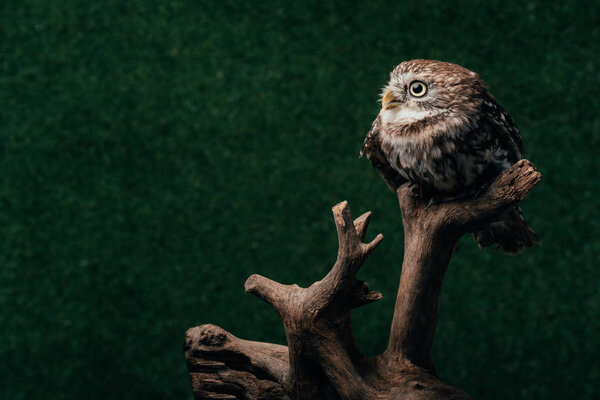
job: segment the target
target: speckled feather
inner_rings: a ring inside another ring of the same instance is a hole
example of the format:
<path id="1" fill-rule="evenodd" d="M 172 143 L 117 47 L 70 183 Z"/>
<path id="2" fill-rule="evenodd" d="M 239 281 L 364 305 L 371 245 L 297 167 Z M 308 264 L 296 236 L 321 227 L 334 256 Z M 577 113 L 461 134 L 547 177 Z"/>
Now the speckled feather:
<path id="1" fill-rule="evenodd" d="M 498 175 L 524 156 L 525 152 L 519 131 L 514 122 L 490 94 L 487 86 L 476 73 L 455 64 L 429 60 L 412 60 L 399 64 L 390 75 L 390 80 L 383 90 L 383 97 L 394 102 L 393 108 L 384 104 L 365 140 L 362 151 L 381 174 L 390 187 L 394 188 L 407 181 L 418 184 L 422 190 L 436 197 L 463 197 L 478 193 Z M 519 209 L 510 210 L 497 222 L 492 223 L 485 231 L 474 233 L 479 245 L 488 246 L 497 243 L 506 251 L 512 253 L 537 243 L 537 237 L 522 218 Z M 423 97 L 412 96 L 407 88 L 415 81 L 423 82 L 428 89 Z"/>

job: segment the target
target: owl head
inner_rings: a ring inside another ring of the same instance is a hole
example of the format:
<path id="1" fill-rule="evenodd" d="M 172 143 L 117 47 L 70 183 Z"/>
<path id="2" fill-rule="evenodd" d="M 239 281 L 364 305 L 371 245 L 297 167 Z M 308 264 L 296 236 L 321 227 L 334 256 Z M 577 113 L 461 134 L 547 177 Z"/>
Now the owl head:
<path id="1" fill-rule="evenodd" d="M 476 73 L 458 65 L 440 61 L 417 59 L 400 63 L 391 73 L 389 83 L 383 88 L 380 115 L 382 124 L 387 132 L 405 136 L 413 132 L 421 132 L 429 126 L 438 131 L 472 122 L 485 98 L 489 95 L 486 84 L 482 81 Z"/>

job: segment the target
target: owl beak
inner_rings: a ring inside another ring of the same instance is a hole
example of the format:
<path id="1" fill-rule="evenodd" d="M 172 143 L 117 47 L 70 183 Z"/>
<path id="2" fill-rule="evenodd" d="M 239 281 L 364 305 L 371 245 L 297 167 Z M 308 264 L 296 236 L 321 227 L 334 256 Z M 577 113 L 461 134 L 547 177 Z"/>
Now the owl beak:
<path id="1" fill-rule="evenodd" d="M 387 90 L 389 91 L 386 91 L 382 99 L 382 110 L 386 110 L 395 108 L 401 104 L 401 102 L 394 98 L 391 92 L 391 90 Z"/>

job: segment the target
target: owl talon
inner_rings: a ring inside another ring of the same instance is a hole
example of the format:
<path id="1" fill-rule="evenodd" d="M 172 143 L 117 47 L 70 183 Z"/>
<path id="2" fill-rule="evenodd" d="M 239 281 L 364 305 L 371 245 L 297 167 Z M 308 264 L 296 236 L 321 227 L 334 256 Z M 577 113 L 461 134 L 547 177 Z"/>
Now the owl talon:
<path id="1" fill-rule="evenodd" d="M 418 196 L 416 195 L 420 196 L 422 192 L 420 187 L 421 186 L 413 182 L 409 182 L 408 186 L 407 187 L 411 192 L 413 195 Z"/>

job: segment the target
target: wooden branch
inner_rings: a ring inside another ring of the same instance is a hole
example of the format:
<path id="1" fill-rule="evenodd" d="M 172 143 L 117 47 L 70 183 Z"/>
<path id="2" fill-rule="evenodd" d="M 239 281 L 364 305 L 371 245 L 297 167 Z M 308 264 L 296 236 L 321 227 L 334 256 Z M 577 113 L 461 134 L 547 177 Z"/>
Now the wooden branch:
<path id="1" fill-rule="evenodd" d="M 355 276 L 368 257 L 383 240 L 383 234 L 378 234 L 370 243 L 361 243 L 364 239 L 370 218 L 370 213 L 364 214 L 355 221 L 352 220 L 348 204 L 345 200 L 332 208 L 338 236 L 339 247 L 337 260 L 330 272 L 321 282 L 316 283 L 315 291 L 322 293 L 325 297 L 324 302 L 317 306 L 320 310 L 324 310 L 333 303 L 348 300 L 347 292 L 353 290 L 356 284 Z"/>
<path id="2" fill-rule="evenodd" d="M 530 161 L 523 159 L 514 164 L 511 168 L 501 174 L 478 196 L 474 198 L 465 198 L 453 201 L 430 204 L 429 201 L 423 200 L 412 191 L 416 188 L 406 184 L 400 186 L 397 191 L 405 229 L 412 229 L 413 225 L 418 224 L 426 225 L 430 227 L 453 228 L 460 234 L 474 230 L 494 219 L 513 205 L 522 201 L 541 179 L 541 175 Z"/>
<path id="3" fill-rule="evenodd" d="M 297 296 L 305 296 L 311 307 L 319 312 L 326 309 L 340 299 L 347 300 L 352 297 L 352 304 L 356 307 L 381 299 L 381 293 L 369 292 L 367 283 L 355 279 L 356 274 L 366 259 L 383 240 L 383 235 L 379 234 L 370 243 L 361 243 L 364 239 L 370 218 L 370 213 L 365 213 L 353 222 L 347 202 L 344 201 L 333 207 L 334 220 L 338 234 L 339 249 L 337 261 L 327 276 L 307 289 L 303 289 L 296 285 L 284 285 L 256 274 L 249 277 L 244 286 L 247 292 L 253 294 L 271 305 L 282 316 L 296 311 Z M 353 294 L 347 297 L 348 292 Z"/>
<path id="4" fill-rule="evenodd" d="M 431 352 L 437 320 L 440 295 L 445 272 L 459 238 L 494 219 L 505 210 L 522 200 L 542 177 L 528 160 L 522 160 L 498 177 L 479 197 L 434 204 L 426 203 L 406 185 L 399 187 L 397 193 L 402 213 L 405 233 L 405 254 L 388 347 L 385 352 L 374 358 L 365 357 L 355 346 L 351 325 L 351 309 L 380 299 L 382 294 L 370 291 L 366 282 L 355 279 L 358 271 L 383 238 L 381 234 L 369 243 L 363 243 L 371 214 L 367 213 L 353 221 L 346 201 L 336 205 L 333 210 L 339 245 L 337 260 L 328 275 L 308 288 L 281 284 L 259 275 L 249 277 L 245 285 L 246 290 L 268 303 L 278 312 L 284 324 L 288 347 L 242 340 L 213 325 L 204 325 L 187 331 L 185 352 L 196 399 L 341 400 L 375 399 L 420 400 L 466 400 L 471 399 L 461 390 L 436 378 Z"/>
<path id="5" fill-rule="evenodd" d="M 368 256 L 383 241 L 383 236 L 379 235 L 370 243 L 363 243 L 370 216 L 368 212 L 353 222 L 347 202 L 343 202 L 333 207 L 334 219 L 338 236 L 339 247 L 337 260 L 328 275 L 308 288 L 301 288 L 296 285 L 282 285 L 258 275 L 251 276 L 246 283 L 246 290 L 272 305 L 282 318 L 286 332 L 290 355 L 290 372 L 287 381 L 282 383 L 293 399 L 311 399 L 324 398 L 323 389 L 315 390 L 325 382 L 332 386 L 335 391 L 346 398 L 365 398 L 368 387 L 362 380 L 351 359 L 362 357 L 355 347 L 350 325 L 350 309 L 381 299 L 381 294 L 369 291 L 367 283 L 355 280 L 356 274 Z M 324 365 L 336 365 L 336 368 L 325 368 Z M 316 341 L 314 336 L 322 336 Z"/>
<path id="6" fill-rule="evenodd" d="M 389 342 L 385 357 L 395 360 L 406 360 L 427 370 L 435 371 L 431 354 L 438 313 L 439 303 L 443 279 L 451 256 L 461 236 L 494 219 L 504 211 L 524 198 L 541 179 L 541 175 L 528 160 L 520 160 L 511 168 L 500 175 L 479 197 L 435 204 L 427 204 L 406 185 L 401 186 L 397 192 L 402 214 L 405 234 L 404 247 L 404 259 Z"/>
<path id="7" fill-rule="evenodd" d="M 240 398 L 252 400 L 265 399 L 289 399 L 280 382 L 284 381 L 288 371 L 288 350 L 286 346 L 242 340 L 236 337 L 215 325 L 207 324 L 187 330 L 184 350 L 192 383 L 192 388 L 197 399 L 233 399 Z"/>

